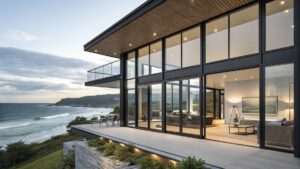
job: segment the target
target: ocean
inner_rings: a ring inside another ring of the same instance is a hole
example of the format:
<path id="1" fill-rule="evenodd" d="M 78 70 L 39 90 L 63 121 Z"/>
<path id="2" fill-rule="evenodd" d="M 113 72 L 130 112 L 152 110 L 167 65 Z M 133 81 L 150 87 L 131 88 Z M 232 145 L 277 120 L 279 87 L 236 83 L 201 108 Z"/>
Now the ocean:
<path id="1" fill-rule="evenodd" d="M 94 108 L 80 107 L 58 106 L 47 106 L 50 104 L 12 104 L 0 103 L 0 146 L 4 147 L 8 144 L 16 142 L 20 140 L 24 141 L 26 143 L 37 142 L 45 140 L 50 138 L 53 136 L 62 134 L 66 133 L 66 125 L 77 116 L 83 116 L 89 118 L 98 115 L 103 114 L 107 114 L 112 111 L 112 108 Z"/>

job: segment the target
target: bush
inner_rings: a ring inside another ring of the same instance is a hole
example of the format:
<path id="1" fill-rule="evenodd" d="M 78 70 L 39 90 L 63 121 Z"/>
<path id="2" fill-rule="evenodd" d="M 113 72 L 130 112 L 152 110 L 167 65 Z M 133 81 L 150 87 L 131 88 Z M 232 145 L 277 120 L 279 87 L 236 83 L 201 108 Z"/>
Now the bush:
<path id="1" fill-rule="evenodd" d="M 8 144 L 6 150 L 8 160 L 9 159 L 8 163 L 10 166 L 14 166 L 18 163 L 22 162 L 28 159 L 33 153 L 32 149 L 30 145 L 26 144 L 22 141 L 18 141 L 18 142 L 10 144 Z"/>
<path id="2" fill-rule="evenodd" d="M 116 143 L 112 142 L 110 143 L 108 143 L 104 145 L 104 152 L 103 150 L 104 156 L 109 156 L 113 155 L 115 150 L 118 145 Z"/>
<path id="3" fill-rule="evenodd" d="M 90 123 L 89 119 L 88 121 L 86 117 L 80 117 L 78 116 L 68 124 L 67 127 L 68 130 L 74 125 L 86 124 Z"/>
<path id="4" fill-rule="evenodd" d="M 138 163 L 141 168 L 142 169 L 164 169 L 164 165 L 160 162 L 156 160 L 152 160 L 150 157 L 146 156 L 144 157 L 142 157 L 138 162 Z"/>
<path id="5" fill-rule="evenodd" d="M 107 142 L 103 139 L 94 139 L 90 141 L 89 141 L 88 145 L 92 147 L 100 148 L 104 146 L 106 143 Z"/>
<path id="6" fill-rule="evenodd" d="M 63 158 L 59 164 L 58 167 L 58 169 L 74 169 L 75 167 L 75 152 L 74 150 L 70 150 L 67 155 L 68 156 L 63 157 Z"/>
<path id="7" fill-rule="evenodd" d="M 190 156 L 185 159 L 177 163 L 176 168 L 177 169 L 208 169 L 205 165 L 205 161 L 200 159 L 197 160 L 195 157 L 190 157 Z"/>

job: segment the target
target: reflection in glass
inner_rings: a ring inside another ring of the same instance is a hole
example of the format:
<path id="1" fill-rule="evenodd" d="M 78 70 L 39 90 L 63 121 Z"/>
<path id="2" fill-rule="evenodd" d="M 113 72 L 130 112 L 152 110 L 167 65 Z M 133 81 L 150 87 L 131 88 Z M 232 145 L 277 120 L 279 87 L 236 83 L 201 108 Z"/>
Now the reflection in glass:
<path id="1" fill-rule="evenodd" d="M 266 51 L 270 50 L 287 47 L 295 45 L 294 44 L 294 7 L 293 0 L 285 0 L 283 4 L 281 0 L 273 0 L 275 1 L 271 1 L 266 4 L 266 16 L 267 14 L 266 21 Z"/>
<path id="2" fill-rule="evenodd" d="M 181 68 L 181 34 L 178 34 L 166 39 L 166 70 L 172 70 L 176 69 Z"/>
<path id="3" fill-rule="evenodd" d="M 230 58 L 232 58 L 251 54 L 258 53 L 259 32 L 258 17 L 259 12 L 258 11 L 258 6 L 257 4 L 255 5 L 247 8 L 234 13 L 230 15 Z"/>
<path id="4" fill-rule="evenodd" d="M 265 93 L 266 97 L 265 102 L 266 121 L 265 128 L 265 142 L 266 146 L 273 147 L 288 149 L 294 149 L 294 73 L 294 64 L 288 64 L 286 65 L 282 65 L 276 66 L 266 67 L 265 75 L 266 79 L 265 84 Z"/>
<path id="5" fill-rule="evenodd" d="M 129 91 L 128 89 L 127 96 L 127 112 L 128 126 L 135 127 L 136 112 L 135 99 L 135 91 L 134 89 L 130 89 Z"/>
<path id="6" fill-rule="evenodd" d="M 181 131 L 179 129 L 180 119 L 180 115 L 179 106 L 180 108 L 179 101 L 179 81 L 170 81 L 172 82 L 167 82 L 166 87 L 166 130 L 168 131 L 177 132 Z"/>
<path id="7" fill-rule="evenodd" d="M 183 44 L 182 45 L 182 67 L 186 67 L 200 64 L 200 27 L 197 27 L 190 30 L 183 32 L 182 35 Z"/>
<path id="8" fill-rule="evenodd" d="M 183 130 L 182 128 L 183 133 L 198 135 L 200 135 L 200 113 L 199 104 L 200 100 L 199 95 L 199 78 L 194 78 L 196 79 L 184 80 L 182 82 L 182 114 Z"/>
<path id="9" fill-rule="evenodd" d="M 150 60 L 151 74 L 160 73 L 162 70 L 162 42 L 160 41 L 151 45 L 150 46 Z"/>
<path id="10" fill-rule="evenodd" d="M 139 86 L 138 89 L 138 121 L 138 127 L 143 127 L 147 128 L 148 126 L 148 86 Z"/>
<path id="11" fill-rule="evenodd" d="M 162 93 L 162 85 L 160 84 L 153 84 L 155 85 L 151 85 L 151 115 L 150 113 L 151 117 L 150 127 L 153 129 L 161 130 L 162 128 Z"/>
<path id="12" fill-rule="evenodd" d="M 143 48 L 138 50 L 138 75 L 141 76 L 149 75 L 149 46 Z"/>
<path id="13" fill-rule="evenodd" d="M 221 60 L 228 59 L 228 16 L 224 16 L 224 17 L 218 19 L 207 23 L 206 26 L 206 63 L 208 63 Z"/>
<path id="14" fill-rule="evenodd" d="M 135 52 L 132 52 L 128 54 L 127 63 L 127 79 L 134 78 L 135 76 Z"/>

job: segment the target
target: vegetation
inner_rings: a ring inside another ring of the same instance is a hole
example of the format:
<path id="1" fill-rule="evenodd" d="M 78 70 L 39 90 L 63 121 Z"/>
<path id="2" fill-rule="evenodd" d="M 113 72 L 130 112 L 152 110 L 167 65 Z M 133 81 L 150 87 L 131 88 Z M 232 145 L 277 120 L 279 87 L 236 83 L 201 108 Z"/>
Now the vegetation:
<path id="1" fill-rule="evenodd" d="M 98 107 L 102 108 L 104 107 L 108 108 L 112 108 L 118 105 L 119 103 L 119 98 L 120 98 L 119 94 L 109 94 L 105 95 L 88 96 L 77 98 L 68 98 L 62 99 L 58 102 L 53 105 L 60 106 L 66 106 L 83 107 Z"/>
<path id="2" fill-rule="evenodd" d="M 105 156 L 112 156 L 116 159 L 120 161 L 125 161 L 130 163 L 130 165 L 139 165 L 141 169 L 195 169 L 207 169 L 203 160 L 199 159 L 198 160 L 194 157 L 189 157 L 179 162 L 178 162 L 176 166 L 174 163 L 170 163 L 167 165 L 157 160 L 152 159 L 148 156 L 144 156 L 134 153 L 134 146 L 132 145 L 127 146 L 118 144 L 114 142 L 107 142 L 103 139 L 96 139 L 89 141 L 89 145 L 96 148 L 101 151 L 102 151 Z"/>
<path id="3" fill-rule="evenodd" d="M 195 157 L 189 157 L 183 160 L 178 163 L 177 162 L 176 169 L 208 169 L 205 165 L 205 161 L 200 159 L 197 160 Z"/>
<path id="4" fill-rule="evenodd" d="M 86 117 L 81 117 L 77 116 L 75 119 L 68 123 L 70 124 L 67 125 L 68 133 L 73 125 L 88 124 L 90 123 L 90 119 L 89 121 Z"/>
<path id="5" fill-rule="evenodd" d="M 68 152 L 68 155 L 62 158 L 61 159 L 61 160 L 58 165 L 57 169 L 74 169 L 75 167 L 75 152 L 76 151 L 72 150 Z"/>
<path id="6" fill-rule="evenodd" d="M 113 111 L 108 114 L 119 114 L 120 112 L 120 106 L 115 106 Z"/>
<path id="7" fill-rule="evenodd" d="M 7 146 L 5 150 L 0 150 L 0 168 L 3 169 L 14 167 L 19 167 L 30 163 L 36 160 L 46 156 L 63 148 L 63 143 L 69 141 L 74 140 L 81 139 L 81 137 L 75 135 L 69 134 L 65 134 L 67 135 L 62 135 L 53 137 L 50 139 L 41 143 L 36 143 L 26 144 L 22 141 L 19 141 L 15 143 L 9 144 Z"/>
<path id="8" fill-rule="evenodd" d="M 22 166 L 17 169 L 56 169 L 59 164 L 59 163 L 63 156 L 63 152 L 61 148 L 60 150 L 53 152 L 43 157 L 28 164 Z"/>

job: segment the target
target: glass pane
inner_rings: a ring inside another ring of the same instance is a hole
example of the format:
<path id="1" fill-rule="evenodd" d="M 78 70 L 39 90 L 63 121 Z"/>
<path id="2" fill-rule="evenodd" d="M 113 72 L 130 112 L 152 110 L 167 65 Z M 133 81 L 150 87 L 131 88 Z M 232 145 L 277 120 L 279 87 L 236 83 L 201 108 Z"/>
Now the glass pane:
<path id="1" fill-rule="evenodd" d="M 139 109 L 138 116 L 138 125 L 139 127 L 143 127 L 147 128 L 148 126 L 148 86 L 139 86 L 138 91 L 138 111 Z"/>
<path id="2" fill-rule="evenodd" d="M 127 89 L 134 89 L 135 87 L 135 79 L 130 79 L 132 80 L 127 80 Z"/>
<path id="3" fill-rule="evenodd" d="M 166 70 L 171 70 L 181 68 L 181 34 L 177 34 L 179 35 L 176 35 L 166 39 Z"/>
<path id="4" fill-rule="evenodd" d="M 162 43 L 161 41 L 156 43 L 155 43 L 151 45 L 150 46 L 150 62 L 151 70 L 151 74 L 160 73 L 162 70 Z"/>
<path id="5" fill-rule="evenodd" d="M 232 143 L 245 145 L 259 147 L 258 137 L 259 138 L 258 132 L 260 120 L 259 91 L 259 68 L 253 68 L 251 69 L 247 69 L 235 71 L 218 73 L 209 75 L 206 76 L 206 117 L 205 121 L 206 129 L 206 137 L 209 139 Z M 221 90 L 224 95 L 220 96 Z"/>
<path id="6" fill-rule="evenodd" d="M 200 135 L 200 115 L 199 102 L 200 98 L 199 93 L 199 78 L 194 78 L 196 79 L 184 80 L 183 79 L 182 94 L 182 114 L 183 120 L 182 118 L 183 126 L 183 133 L 193 134 L 196 135 Z"/>
<path id="7" fill-rule="evenodd" d="M 234 13 L 230 15 L 230 57 L 232 58 L 251 54 L 258 53 L 259 32 L 258 17 L 258 5 L 255 5 L 250 7 Z"/>
<path id="8" fill-rule="evenodd" d="M 278 0 L 274 0 L 266 4 L 266 16 L 267 14 L 266 21 L 266 51 L 285 47 L 293 46 L 294 44 L 294 7 L 293 0 L 284 0 L 286 1 Z"/>
<path id="9" fill-rule="evenodd" d="M 140 76 L 149 75 L 149 46 L 143 48 L 138 50 L 138 75 Z"/>
<path id="10" fill-rule="evenodd" d="M 127 65 L 127 79 L 134 78 L 135 76 L 135 52 L 130 53 L 128 54 Z"/>
<path id="11" fill-rule="evenodd" d="M 197 28 L 194 28 L 185 32 L 184 31 L 182 35 L 183 39 L 182 50 L 183 55 L 182 58 L 182 67 L 186 67 L 200 64 L 200 27 L 195 27 Z"/>
<path id="12" fill-rule="evenodd" d="M 212 21 L 207 24 L 206 25 L 206 63 L 208 63 L 221 60 L 228 59 L 228 16 L 226 16 L 219 19 Z"/>
<path id="13" fill-rule="evenodd" d="M 179 81 L 171 81 L 173 82 L 168 82 L 166 85 L 166 99 L 166 130 L 168 131 L 177 132 L 181 131 L 179 129 L 180 120 L 179 101 Z"/>
<path id="14" fill-rule="evenodd" d="M 265 103 L 266 122 L 265 127 L 265 142 L 266 146 L 273 147 L 278 147 L 288 149 L 294 149 L 294 73 L 294 64 L 286 64 L 288 65 L 283 65 L 267 67 L 265 72 L 266 77 L 265 86 L 265 96 L 266 94 Z"/>
<path id="15" fill-rule="evenodd" d="M 128 90 L 127 101 L 127 112 L 128 126 L 135 127 L 136 112 L 135 99 L 135 90 Z"/>
<path id="16" fill-rule="evenodd" d="M 162 128 L 162 105 L 161 107 L 162 101 L 162 85 L 160 84 L 154 84 L 156 85 L 151 85 L 151 120 L 150 127 L 153 129 L 161 130 Z"/>

